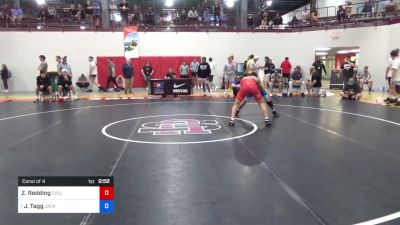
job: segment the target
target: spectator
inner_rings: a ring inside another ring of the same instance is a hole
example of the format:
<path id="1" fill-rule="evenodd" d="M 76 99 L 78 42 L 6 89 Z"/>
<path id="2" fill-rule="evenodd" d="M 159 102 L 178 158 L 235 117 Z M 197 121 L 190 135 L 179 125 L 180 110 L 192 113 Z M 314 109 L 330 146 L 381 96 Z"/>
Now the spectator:
<path id="1" fill-rule="evenodd" d="M 14 23 L 20 24 L 23 18 L 23 13 L 22 9 L 15 4 L 14 4 L 13 8 L 11 10 L 11 21 Z"/>
<path id="2" fill-rule="evenodd" d="M 274 19 L 274 25 L 278 26 L 283 24 L 283 20 L 279 13 L 276 13 L 276 15 Z"/>
<path id="3" fill-rule="evenodd" d="M 89 87 L 88 92 L 92 92 L 93 84 L 97 86 L 99 89 L 99 91 L 102 91 L 104 89 L 96 82 L 96 78 L 98 73 L 97 69 L 97 65 L 92 56 L 89 56 L 88 60 L 89 62 L 89 80 L 90 84 Z"/>
<path id="4" fill-rule="evenodd" d="M 210 78 L 210 83 L 211 87 L 213 85 L 211 81 L 213 80 L 214 76 L 215 74 L 216 76 L 216 67 L 212 57 L 209 57 L 209 63 L 211 71 Z"/>
<path id="5" fill-rule="evenodd" d="M 392 75 L 392 70 L 393 62 L 397 54 L 398 56 L 399 52 L 399 49 L 395 49 L 390 52 L 390 57 L 388 61 L 388 65 L 386 69 L 385 76 L 385 77 L 388 82 L 388 87 L 389 85 L 388 92 L 389 90 L 389 95 L 394 95 L 394 91 L 391 87 L 392 81 L 391 83 Z M 392 99 L 389 97 L 384 101 L 389 101 Z"/>
<path id="6" fill-rule="evenodd" d="M 308 11 L 307 7 L 305 7 L 302 11 L 301 16 L 302 14 L 302 19 L 303 23 L 305 23 L 309 20 L 310 14 Z"/>
<path id="7" fill-rule="evenodd" d="M 228 58 L 228 62 L 224 65 L 224 71 L 223 69 L 224 77 L 224 81 L 225 89 L 224 94 L 227 94 L 228 90 L 232 89 L 232 85 L 235 79 L 235 74 L 236 66 L 233 61 L 233 56 L 229 56 Z"/>
<path id="8" fill-rule="evenodd" d="M 121 0 L 121 2 L 118 7 L 120 11 L 123 23 L 124 21 L 127 26 L 129 23 L 129 19 L 128 15 L 129 11 L 129 6 L 127 2 L 125 1 L 127 0 Z"/>
<path id="9" fill-rule="evenodd" d="M 217 25 L 215 24 L 220 23 L 220 19 L 221 7 L 221 2 L 219 1 L 215 1 L 214 10 L 214 24 Z"/>
<path id="10" fill-rule="evenodd" d="M 48 15 L 48 19 L 50 20 L 54 20 L 56 18 L 57 12 L 56 8 L 54 6 L 50 5 L 47 7 Z"/>
<path id="11" fill-rule="evenodd" d="M 319 93 L 320 93 L 320 89 L 322 86 L 322 81 L 321 83 L 322 78 L 321 74 L 317 72 L 314 66 L 313 65 L 310 69 L 311 78 L 311 82 L 308 88 L 308 92 L 310 96 L 310 91 L 312 88 L 312 96 L 320 96 Z"/>
<path id="12" fill-rule="evenodd" d="M 56 56 L 57 67 L 57 71 L 59 75 L 61 75 L 62 63 L 62 61 L 61 56 Z"/>
<path id="13" fill-rule="evenodd" d="M 346 14 L 347 18 L 350 18 L 352 14 L 352 1 L 350 0 L 345 0 L 345 4 Z"/>
<path id="14" fill-rule="evenodd" d="M 206 24 L 210 22 L 210 7 L 208 3 L 206 2 L 205 1 L 203 8 L 203 20 L 205 24 L 206 22 Z"/>
<path id="15" fill-rule="evenodd" d="M 339 25 L 342 21 L 343 20 L 346 18 L 346 12 L 342 5 L 340 5 L 338 10 L 337 13 L 337 19 L 339 23 Z"/>
<path id="16" fill-rule="evenodd" d="M 52 95 L 51 81 L 50 80 L 47 76 L 45 71 L 41 70 L 39 76 L 37 76 L 36 81 L 36 86 L 37 86 L 35 90 L 36 96 L 36 100 L 35 102 L 39 101 L 39 96 L 40 92 L 48 92 L 49 95 Z"/>
<path id="17" fill-rule="evenodd" d="M 74 100 L 77 100 L 77 98 L 75 90 L 72 84 L 72 78 L 68 73 L 67 69 L 62 69 L 61 74 L 61 75 L 58 80 L 58 90 L 59 94 L 63 95 L 65 92 L 66 91 L 72 91 Z"/>
<path id="18" fill-rule="evenodd" d="M 365 15 L 367 17 L 372 15 L 372 13 L 373 5 L 372 0 L 369 0 L 365 2 L 363 7 L 362 11 Z"/>
<path id="19" fill-rule="evenodd" d="M 274 70 L 273 75 L 272 73 L 270 77 L 271 81 L 270 87 L 271 91 L 270 90 L 271 94 L 273 93 L 273 89 L 276 88 L 278 88 L 280 94 L 282 94 L 283 83 L 283 79 L 282 75 L 277 71 L 279 70 Z"/>
<path id="20" fill-rule="evenodd" d="M 62 62 L 59 65 L 60 76 L 61 74 L 62 69 L 66 69 L 68 74 L 68 75 L 72 76 L 72 71 L 71 67 L 67 62 L 67 56 L 65 56 L 62 58 Z"/>
<path id="21" fill-rule="evenodd" d="M 93 15 L 93 4 L 92 0 L 87 0 L 85 7 L 85 15 L 86 23 L 90 26 L 88 27 L 93 27 L 94 16 Z"/>
<path id="22" fill-rule="evenodd" d="M 101 5 L 99 1 L 100 0 L 92 0 L 92 8 L 93 12 L 94 26 L 97 28 L 101 27 L 100 26 L 101 10 Z"/>
<path id="23" fill-rule="evenodd" d="M 396 13 L 398 9 L 398 5 L 396 1 L 394 0 L 390 0 L 385 6 L 385 14 L 390 13 Z"/>
<path id="24" fill-rule="evenodd" d="M 311 23 L 314 24 L 318 23 L 319 21 L 318 13 L 317 13 L 316 9 L 312 9 L 311 11 L 310 18 Z"/>
<path id="25" fill-rule="evenodd" d="M 344 83 L 345 85 L 349 80 L 349 79 L 353 77 L 354 75 L 354 64 L 349 60 L 351 59 L 346 57 L 345 60 L 345 61 L 341 66 L 341 73 L 343 77 Z"/>
<path id="26" fill-rule="evenodd" d="M 139 24 L 139 23 L 142 19 L 142 15 L 140 10 L 138 6 L 136 4 L 133 6 L 132 17 L 132 23 L 136 25 Z"/>
<path id="27" fill-rule="evenodd" d="M 206 62 L 206 57 L 202 57 L 202 63 L 199 65 L 198 70 L 199 83 L 203 88 L 203 92 L 205 97 L 206 95 L 206 86 L 209 94 L 210 94 L 210 86 L 209 81 L 211 73 L 211 68 L 209 64 L 209 63 Z"/>
<path id="28" fill-rule="evenodd" d="M 115 5 L 115 0 L 111 0 L 109 4 L 109 10 L 111 26 L 115 27 L 118 21 L 117 20 L 117 16 L 118 8 L 116 4 Z"/>
<path id="29" fill-rule="evenodd" d="M 291 23 L 292 26 L 296 26 L 297 25 L 299 20 L 297 19 L 296 15 L 294 15 L 290 23 Z"/>
<path id="30" fill-rule="evenodd" d="M 359 85 L 355 80 L 354 78 L 350 78 L 348 82 L 344 87 L 344 88 L 340 93 L 340 97 L 341 95 L 342 99 L 347 99 L 358 100 L 360 99 L 362 95 L 361 93 L 361 89 Z"/>
<path id="31" fill-rule="evenodd" d="M 171 67 L 170 69 L 169 67 L 168 71 L 165 76 L 165 79 L 175 79 L 176 78 L 176 74 Z"/>
<path id="32" fill-rule="evenodd" d="M 45 62 L 46 57 L 44 55 L 40 55 L 39 57 L 40 63 L 38 67 L 38 71 L 45 71 L 46 74 L 48 70 L 48 65 L 46 61 Z"/>
<path id="33" fill-rule="evenodd" d="M 326 70 L 325 66 L 319 57 L 312 65 L 313 66 L 314 66 L 317 72 L 321 74 L 322 77 L 322 70 L 325 74 L 326 76 Z"/>
<path id="34" fill-rule="evenodd" d="M 180 17 L 181 24 L 187 25 L 185 24 L 187 24 L 188 16 L 185 10 L 182 10 Z"/>
<path id="35" fill-rule="evenodd" d="M 190 65 L 190 70 L 191 70 L 193 86 L 196 88 L 196 86 L 199 90 L 200 89 L 200 85 L 199 87 L 197 76 L 198 70 L 199 65 L 200 65 L 196 58 L 195 57 Z"/>
<path id="36" fill-rule="evenodd" d="M 394 103 L 397 105 L 395 106 L 400 106 L 400 101 L 398 97 L 399 97 L 400 93 L 400 64 L 399 49 L 396 49 L 391 51 L 391 55 L 393 59 L 392 66 L 391 64 L 390 72 L 392 77 L 391 82 L 389 88 L 389 92 L 390 98 L 386 99 L 387 103 Z"/>
<path id="37" fill-rule="evenodd" d="M 373 91 L 372 90 L 373 80 L 371 75 L 369 71 L 368 70 L 368 66 L 364 66 L 364 70 L 359 73 L 359 79 L 361 90 L 363 89 L 364 84 L 367 84 L 369 92 Z"/>
<path id="38" fill-rule="evenodd" d="M 189 67 L 186 63 L 186 61 L 183 61 L 181 66 L 180 67 L 180 78 L 183 79 L 189 79 Z"/>
<path id="39" fill-rule="evenodd" d="M 261 23 L 260 27 L 261 29 L 265 29 L 268 28 L 268 15 L 266 11 L 264 11 L 263 13 L 262 11 L 261 19 Z"/>
<path id="40" fill-rule="evenodd" d="M 125 90 L 125 94 L 132 93 L 132 82 L 134 74 L 133 69 L 133 67 L 131 63 L 131 59 L 129 57 L 127 60 L 126 58 L 126 63 L 124 64 L 122 69 L 124 80 L 125 85 L 124 90 Z"/>
<path id="41" fill-rule="evenodd" d="M 48 12 L 47 8 L 45 4 L 41 4 L 43 5 L 40 5 L 39 12 L 37 18 L 39 20 L 46 20 L 48 17 Z"/>
<path id="42" fill-rule="evenodd" d="M 77 7 L 76 11 L 75 20 L 79 21 L 79 22 L 85 19 L 85 11 L 81 4 L 78 4 Z"/>
<path id="43" fill-rule="evenodd" d="M 268 85 L 269 75 L 274 71 L 270 71 L 270 58 L 267 56 L 265 56 L 264 61 L 265 61 L 264 68 L 264 72 L 263 83 L 264 87 L 267 87 Z"/>
<path id="44" fill-rule="evenodd" d="M 296 66 L 295 70 L 291 75 L 291 79 L 289 82 L 289 96 L 292 97 L 293 87 L 294 86 L 300 86 L 301 94 L 302 97 L 305 97 L 305 89 L 306 85 L 302 74 L 301 68 L 298 64 L 298 66 Z"/>
<path id="45" fill-rule="evenodd" d="M 146 82 L 147 90 L 149 89 L 150 85 L 150 81 L 154 73 L 154 71 L 153 67 L 152 67 L 150 62 L 146 62 L 146 63 L 141 72 L 142 72 L 143 77 Z"/>
<path id="46" fill-rule="evenodd" d="M 9 72 L 7 66 L 4 64 L 2 64 L 2 68 L 0 72 L 1 77 L 3 84 L 5 94 L 6 93 L 8 93 L 8 86 Z"/>
<path id="47" fill-rule="evenodd" d="M 155 20 L 154 16 L 155 17 L 151 7 L 149 7 L 148 10 L 145 15 L 145 23 L 146 25 L 150 25 L 155 26 Z"/>
<path id="48" fill-rule="evenodd" d="M 292 70 L 292 66 L 289 60 L 289 57 L 285 57 L 285 60 L 281 63 L 281 67 L 282 71 L 283 79 L 284 84 L 288 84 L 287 83 L 290 77 L 290 74 Z"/>
<path id="49" fill-rule="evenodd" d="M 107 83 L 105 89 L 105 91 L 108 91 L 109 85 L 112 82 L 114 85 L 115 86 L 114 90 L 118 92 L 119 90 L 120 92 L 120 88 L 116 80 L 116 75 L 115 64 L 112 59 L 113 58 L 109 58 L 107 59 L 108 63 L 108 76 Z"/>
<path id="50" fill-rule="evenodd" d="M 76 21 L 77 19 L 78 10 L 76 9 L 74 4 L 71 4 L 70 7 L 70 9 L 68 10 L 70 14 L 71 20 L 72 21 Z"/>
<path id="51" fill-rule="evenodd" d="M 76 83 L 76 84 L 81 90 L 86 89 L 88 88 L 89 84 L 89 83 L 86 76 L 83 74 L 82 73 L 80 77 L 79 77 L 77 82 Z"/>
<path id="52" fill-rule="evenodd" d="M 0 12 L 0 20 L 2 20 L 9 21 L 11 17 L 11 11 L 8 3 L 4 3 L 4 4 Z"/>
<path id="53" fill-rule="evenodd" d="M 194 6 L 188 13 L 188 17 L 190 22 L 194 24 L 195 23 L 197 23 L 198 17 L 198 13 L 196 9 L 195 8 Z"/>

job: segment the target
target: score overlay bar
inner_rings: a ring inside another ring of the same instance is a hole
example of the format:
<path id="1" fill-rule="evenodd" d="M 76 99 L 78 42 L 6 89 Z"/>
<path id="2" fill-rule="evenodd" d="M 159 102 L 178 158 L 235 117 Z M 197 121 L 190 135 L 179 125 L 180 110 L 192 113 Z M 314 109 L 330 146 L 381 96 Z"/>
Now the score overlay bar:
<path id="1" fill-rule="evenodd" d="M 99 213 L 110 214 L 114 212 L 114 181 L 113 177 L 18 177 L 18 213 Z"/>

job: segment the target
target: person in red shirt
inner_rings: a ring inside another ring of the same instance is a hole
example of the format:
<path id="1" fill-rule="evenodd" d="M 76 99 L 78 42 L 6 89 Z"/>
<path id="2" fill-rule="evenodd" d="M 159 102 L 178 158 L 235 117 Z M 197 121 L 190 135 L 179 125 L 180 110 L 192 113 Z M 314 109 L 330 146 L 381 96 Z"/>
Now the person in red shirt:
<path id="1" fill-rule="evenodd" d="M 263 113 L 265 118 L 265 122 L 266 126 L 269 126 L 270 124 L 267 108 L 266 104 L 260 91 L 259 86 L 261 86 L 261 81 L 257 78 L 253 76 L 247 76 L 243 77 L 240 83 L 240 88 L 239 92 L 236 96 L 235 102 L 234 103 L 232 107 L 231 118 L 229 124 L 229 126 L 233 126 L 235 125 L 235 121 L 237 110 L 241 102 L 248 96 L 252 96 L 258 103 Z"/>
<path id="2" fill-rule="evenodd" d="M 288 57 L 286 57 L 284 61 L 281 63 L 282 75 L 284 80 L 284 84 L 288 83 L 288 79 L 289 80 L 292 68 L 292 66 L 290 62 Z"/>

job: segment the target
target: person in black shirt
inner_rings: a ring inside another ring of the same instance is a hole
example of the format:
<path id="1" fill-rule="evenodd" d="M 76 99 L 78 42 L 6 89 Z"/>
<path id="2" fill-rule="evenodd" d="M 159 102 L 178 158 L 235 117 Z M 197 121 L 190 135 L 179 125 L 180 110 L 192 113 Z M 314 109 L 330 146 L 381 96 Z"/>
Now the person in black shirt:
<path id="1" fill-rule="evenodd" d="M 142 72 L 143 77 L 146 82 L 147 89 L 149 89 L 150 85 L 150 79 L 152 78 L 154 71 L 150 63 L 151 62 L 146 62 L 146 63 L 141 72 Z"/>
<path id="2" fill-rule="evenodd" d="M 126 23 L 127 26 L 129 23 L 128 15 L 129 11 L 129 6 L 127 2 L 125 1 L 127 0 L 122 0 L 118 7 L 120 11 L 122 19 L 124 20 L 122 21 Z"/>
<path id="3" fill-rule="evenodd" d="M 326 76 L 326 69 L 324 65 L 320 59 L 318 59 L 311 65 L 314 66 L 317 72 L 321 74 L 322 77 L 322 70 L 325 74 Z"/>
<path id="4" fill-rule="evenodd" d="M 2 64 L 2 68 L 0 72 L 2 81 L 3 81 L 3 85 L 5 90 L 5 93 L 8 93 L 8 86 L 9 72 L 6 65 L 4 64 Z"/>
<path id="5" fill-rule="evenodd" d="M 169 68 L 167 74 L 165 75 L 165 79 L 175 79 L 176 77 L 176 75 L 172 68 Z"/>
<path id="6" fill-rule="evenodd" d="M 77 100 L 77 98 L 75 90 L 72 84 L 72 78 L 68 73 L 67 69 L 62 69 L 61 74 L 61 75 L 58 80 L 58 90 L 60 95 L 62 95 L 64 90 L 68 90 L 72 91 L 74 99 L 75 100 Z"/>
<path id="7" fill-rule="evenodd" d="M 314 66 L 313 65 L 310 69 L 311 78 L 311 82 L 310 86 L 311 86 L 309 89 L 311 88 L 313 91 L 312 96 L 321 96 L 319 95 L 320 91 L 321 86 L 322 88 L 321 78 L 322 78 L 320 73 L 317 72 Z M 308 90 L 309 92 L 311 91 L 309 90 Z"/>
<path id="8" fill-rule="evenodd" d="M 206 85 L 207 87 L 208 92 L 210 95 L 210 88 L 209 79 L 211 74 L 211 70 L 210 66 L 206 61 L 206 57 L 202 57 L 202 63 L 200 63 L 198 70 L 199 83 L 203 88 L 203 92 L 205 97 L 206 95 Z"/>
<path id="9" fill-rule="evenodd" d="M 351 77 L 352 78 L 354 75 L 354 65 L 350 60 L 349 58 L 346 58 L 344 63 L 341 66 L 341 71 L 343 78 L 345 86 Z"/>
<path id="10" fill-rule="evenodd" d="M 51 95 L 52 95 L 51 82 L 49 77 L 47 77 L 46 73 L 43 69 L 42 71 L 41 69 L 39 77 L 38 75 L 36 79 L 36 84 L 37 86 L 35 92 L 37 97 L 35 102 L 38 102 L 39 100 L 39 93 L 41 92 L 43 93 L 47 91 L 48 94 Z"/>
<path id="11" fill-rule="evenodd" d="M 340 94 L 342 97 L 342 99 L 348 99 L 359 100 L 361 97 L 361 88 L 358 83 L 359 82 L 356 82 L 354 78 L 350 78 L 348 82 L 344 87 L 344 88 L 340 93 Z"/>

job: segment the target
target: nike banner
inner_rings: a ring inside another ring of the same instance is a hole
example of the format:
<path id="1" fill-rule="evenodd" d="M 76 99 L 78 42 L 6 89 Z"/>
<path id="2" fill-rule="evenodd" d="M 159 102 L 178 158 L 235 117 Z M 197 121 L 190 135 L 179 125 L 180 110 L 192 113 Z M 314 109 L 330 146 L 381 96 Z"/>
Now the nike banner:
<path id="1" fill-rule="evenodd" d="M 191 95 L 192 93 L 192 83 L 190 79 L 153 79 L 151 80 L 150 81 L 150 94 L 155 95 L 164 95 L 162 96 L 171 95 Z"/>

